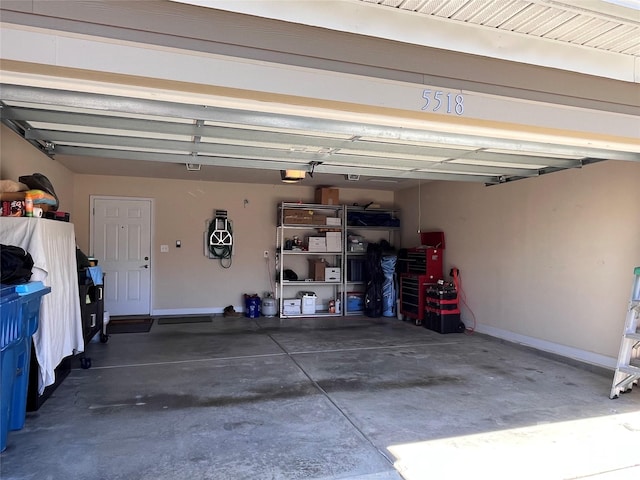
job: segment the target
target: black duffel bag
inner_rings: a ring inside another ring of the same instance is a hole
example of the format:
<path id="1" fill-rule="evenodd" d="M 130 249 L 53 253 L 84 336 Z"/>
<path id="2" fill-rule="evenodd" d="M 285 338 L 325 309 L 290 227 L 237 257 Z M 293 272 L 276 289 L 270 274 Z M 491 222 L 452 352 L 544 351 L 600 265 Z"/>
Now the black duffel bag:
<path id="1" fill-rule="evenodd" d="M 34 263 L 31 254 L 20 247 L 12 245 L 0 245 L 1 268 L 0 283 L 4 284 L 13 285 L 27 283 L 30 279 L 32 275 L 32 270 Z"/>

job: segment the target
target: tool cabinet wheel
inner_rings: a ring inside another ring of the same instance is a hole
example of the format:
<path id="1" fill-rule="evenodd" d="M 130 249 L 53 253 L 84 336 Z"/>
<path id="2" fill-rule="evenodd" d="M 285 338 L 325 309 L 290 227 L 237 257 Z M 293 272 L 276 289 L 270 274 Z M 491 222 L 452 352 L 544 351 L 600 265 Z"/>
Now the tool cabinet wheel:
<path id="1" fill-rule="evenodd" d="M 91 368 L 91 359 L 86 357 L 84 357 L 80 359 L 80 364 L 82 369 L 87 369 Z"/>
<path id="2" fill-rule="evenodd" d="M 102 333 L 100 333 L 100 342 L 103 343 L 107 343 L 109 339 L 109 335 Z"/>

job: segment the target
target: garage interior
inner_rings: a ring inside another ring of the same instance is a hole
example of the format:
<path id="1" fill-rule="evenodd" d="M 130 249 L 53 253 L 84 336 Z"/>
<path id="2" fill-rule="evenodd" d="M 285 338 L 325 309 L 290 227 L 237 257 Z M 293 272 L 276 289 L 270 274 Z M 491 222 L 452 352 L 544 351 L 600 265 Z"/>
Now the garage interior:
<path id="1" fill-rule="evenodd" d="M 1 456 L 3 478 L 343 478 L 376 479 L 461 477 L 481 472 L 495 477 L 556 478 L 632 478 L 640 469 L 640 459 L 633 449 L 640 431 L 638 391 L 608 399 L 635 268 L 640 264 L 640 87 L 640 10 L 635 2 L 519 0 L 287 2 L 161 1 L 118 2 L 5 0 L 1 5 L 2 180 L 42 172 L 54 183 L 62 211 L 69 212 L 79 248 L 93 255 L 93 203 L 96 198 L 147 199 L 152 204 L 149 316 L 207 316 L 209 323 L 154 324 L 149 332 L 111 335 L 106 345 L 92 340 L 84 346 L 93 366 L 85 370 L 73 359 L 71 372 L 37 411 L 28 413 L 24 429 L 10 432 L 8 448 Z M 469 331 L 444 335 L 395 318 L 358 316 L 290 318 L 222 317 L 226 305 L 243 311 L 243 294 L 272 290 L 279 203 L 313 203 L 316 187 L 337 187 L 342 205 L 373 203 L 400 210 L 399 248 L 417 247 L 423 232 L 442 231 L 446 236 L 444 272 L 459 268 L 466 300 L 461 313 Z M 227 269 L 202 255 L 202 232 L 216 209 L 226 210 L 234 226 L 234 263 Z M 294 184 L 281 183 L 286 170 L 302 171 L 304 179 Z"/>

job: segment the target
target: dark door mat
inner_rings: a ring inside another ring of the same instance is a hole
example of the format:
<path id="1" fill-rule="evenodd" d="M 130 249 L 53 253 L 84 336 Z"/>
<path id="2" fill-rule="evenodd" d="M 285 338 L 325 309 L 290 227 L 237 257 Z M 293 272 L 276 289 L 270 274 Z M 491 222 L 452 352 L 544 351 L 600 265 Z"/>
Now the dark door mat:
<path id="1" fill-rule="evenodd" d="M 123 317 L 119 318 L 111 318 L 107 326 L 107 334 L 136 333 L 144 333 L 149 332 L 152 326 L 154 319 L 150 317 Z"/>
<path id="2" fill-rule="evenodd" d="M 157 318 L 157 324 L 173 324 L 196 323 L 203 323 L 212 322 L 211 316 L 178 316 L 176 317 L 161 317 Z"/>

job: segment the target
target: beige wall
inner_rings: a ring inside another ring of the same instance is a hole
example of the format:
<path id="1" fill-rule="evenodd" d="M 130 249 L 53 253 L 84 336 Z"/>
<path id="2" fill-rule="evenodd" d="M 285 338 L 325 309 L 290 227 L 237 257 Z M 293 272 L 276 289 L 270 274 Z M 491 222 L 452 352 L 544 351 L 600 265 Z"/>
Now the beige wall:
<path id="1" fill-rule="evenodd" d="M 313 203 L 314 188 L 294 185 L 279 186 L 104 176 L 78 175 L 75 185 L 75 222 L 79 245 L 89 253 L 90 195 L 102 195 L 150 198 L 154 199 L 152 275 L 153 288 L 152 309 L 155 313 L 217 312 L 228 305 L 243 306 L 243 293 L 257 293 L 261 296 L 272 289 L 269 279 L 275 274 L 273 262 L 269 275 L 262 251 L 270 250 L 272 261 L 275 254 L 277 204 L 282 201 Z M 228 269 L 221 267 L 218 261 L 205 258 L 203 251 L 203 233 L 215 209 L 226 209 L 233 224 L 235 246 L 232 266 Z M 384 205 L 392 205 L 393 193 L 370 190 L 340 189 L 340 201 L 344 203 L 366 203 L 373 200 Z M 169 253 L 159 253 L 162 244 L 169 245 Z M 175 245 L 178 239 L 183 246 L 178 249 Z"/>
<path id="2" fill-rule="evenodd" d="M 402 210 L 402 247 L 419 245 L 417 230 L 442 230 L 446 232 L 445 273 L 453 266 L 459 267 L 468 305 L 476 315 L 478 331 L 601 365 L 612 366 L 618 349 L 632 279 L 631 270 L 640 263 L 640 163 L 606 162 L 579 169 L 492 187 L 464 183 L 426 182 L 420 188 L 421 206 L 418 210 L 418 188 L 395 193 L 352 189 L 341 189 L 341 203 L 365 203 L 372 200 L 387 206 L 394 204 Z M 40 171 L 51 180 L 60 199 L 60 210 L 71 212 L 80 248 L 89 252 L 90 194 L 150 198 L 154 199 L 153 266 L 153 311 L 160 312 L 217 311 L 227 305 L 242 306 L 242 293 L 263 293 L 272 289 L 262 251 L 274 251 L 276 208 L 279 201 L 313 201 L 313 188 L 302 186 L 276 186 L 102 176 L 76 175 L 41 153 L 3 126 L 0 171 L 4 180 Z M 236 248 L 232 267 L 227 270 L 203 255 L 203 234 L 206 221 L 216 209 L 227 209 L 234 226 Z M 473 324 L 468 308 L 462 311 L 467 325 Z M 161 243 L 171 246 L 168 253 L 159 253 Z M 181 240 L 182 248 L 176 250 L 174 241 Z"/>
<path id="3" fill-rule="evenodd" d="M 469 305 L 477 318 L 477 330 L 597 364 L 611 366 L 618 352 L 633 276 L 633 268 L 640 265 L 640 163 L 604 162 L 578 169 L 491 187 L 472 184 L 437 182 L 422 184 L 421 189 L 421 224 L 418 226 L 417 189 L 404 190 L 396 195 L 396 203 L 404 212 L 403 238 L 405 245 L 419 244 L 417 228 L 442 230 L 446 233 L 445 273 L 453 266 L 460 268 L 463 288 Z M 465 309 L 462 318 L 468 326 L 473 322 L 469 310 Z"/>
<path id="4" fill-rule="evenodd" d="M 59 200 L 59 211 L 70 212 L 73 216 L 73 190 L 74 174 L 61 164 L 51 159 L 20 137 L 6 126 L 0 125 L 0 178 L 17 181 L 20 176 L 36 173 L 42 173 L 51 181 Z"/>
<path id="5" fill-rule="evenodd" d="M 264 293 L 272 290 L 270 279 L 274 274 L 274 264 L 270 263 L 270 275 L 263 257 L 263 250 L 270 250 L 274 259 L 276 234 L 275 230 L 277 205 L 281 201 L 313 203 L 315 188 L 306 186 L 278 186 L 107 176 L 76 175 L 60 164 L 40 152 L 9 129 L 1 126 L 1 178 L 16 180 L 22 175 L 40 172 L 50 179 L 60 200 L 60 210 L 70 212 L 79 247 L 86 253 L 90 253 L 90 195 L 152 198 L 153 203 L 152 311 L 181 313 L 221 311 L 226 305 L 243 306 L 243 293 Z M 217 260 L 210 260 L 204 257 L 203 237 L 207 220 L 212 218 L 215 209 L 227 209 L 234 228 L 235 251 L 232 268 L 223 269 Z M 340 189 L 340 202 L 350 204 L 374 201 L 385 206 L 393 206 L 393 193 L 387 191 L 352 189 Z M 159 253 L 162 244 L 169 245 L 169 253 Z M 180 249 L 175 248 L 176 239 L 183 243 Z"/>

